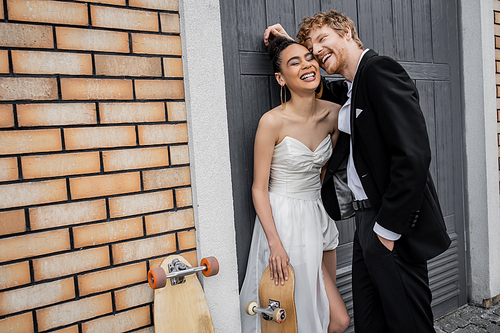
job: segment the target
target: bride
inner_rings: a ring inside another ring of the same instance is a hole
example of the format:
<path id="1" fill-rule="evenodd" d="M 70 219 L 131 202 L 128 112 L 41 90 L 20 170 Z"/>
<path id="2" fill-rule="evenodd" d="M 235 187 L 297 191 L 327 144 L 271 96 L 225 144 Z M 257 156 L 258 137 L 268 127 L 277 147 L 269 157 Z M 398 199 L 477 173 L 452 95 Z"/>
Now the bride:
<path id="1" fill-rule="evenodd" d="M 285 284 L 288 278 L 287 261 L 294 267 L 296 281 L 295 292 L 298 332 L 344 332 L 351 321 L 343 301 L 335 285 L 336 273 L 336 248 L 338 244 L 338 232 L 334 221 L 329 218 L 323 206 L 320 195 L 322 171 L 331 154 L 338 137 L 337 120 L 340 105 L 315 98 L 315 90 L 320 83 L 319 66 L 311 53 L 303 46 L 292 40 L 276 36 L 269 46 L 268 52 L 273 64 L 275 76 L 282 89 L 282 104 L 264 114 L 260 120 L 256 134 L 254 150 L 254 176 L 252 190 L 253 201 L 257 215 L 252 240 L 246 274 L 240 295 L 242 323 L 243 332 L 260 332 L 260 316 L 248 316 L 243 310 L 248 301 L 258 300 L 258 287 L 261 276 L 266 266 L 270 266 L 270 278 L 276 283 Z M 286 101 L 287 90 L 291 95 L 290 101 Z"/>

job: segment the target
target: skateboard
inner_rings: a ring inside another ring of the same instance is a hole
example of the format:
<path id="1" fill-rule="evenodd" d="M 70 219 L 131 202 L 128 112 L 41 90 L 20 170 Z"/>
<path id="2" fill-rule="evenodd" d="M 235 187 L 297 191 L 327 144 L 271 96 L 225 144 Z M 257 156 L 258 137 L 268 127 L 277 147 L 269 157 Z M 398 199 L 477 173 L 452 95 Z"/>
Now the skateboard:
<path id="1" fill-rule="evenodd" d="M 289 277 L 284 285 L 275 285 L 274 280 L 270 280 L 269 265 L 262 275 L 259 285 L 259 292 L 260 308 L 255 301 L 251 301 L 246 304 L 245 309 L 246 313 L 250 315 L 261 314 L 261 333 L 297 333 L 297 324 L 295 304 L 294 299 L 295 277 L 292 265 L 288 263 Z"/>
<path id="2" fill-rule="evenodd" d="M 208 333 L 215 333 L 214 328 L 208 306 L 207 301 L 196 273 L 201 271 L 204 276 L 212 276 L 217 274 L 219 270 L 219 265 L 216 257 L 208 257 L 202 259 L 199 267 L 191 267 L 188 261 L 179 255 L 172 255 L 165 258 L 160 267 L 151 269 L 148 273 L 148 281 L 151 288 L 155 290 L 154 295 L 154 313 L 155 333 L 162 333 L 166 332 L 177 333 L 193 332 Z"/>

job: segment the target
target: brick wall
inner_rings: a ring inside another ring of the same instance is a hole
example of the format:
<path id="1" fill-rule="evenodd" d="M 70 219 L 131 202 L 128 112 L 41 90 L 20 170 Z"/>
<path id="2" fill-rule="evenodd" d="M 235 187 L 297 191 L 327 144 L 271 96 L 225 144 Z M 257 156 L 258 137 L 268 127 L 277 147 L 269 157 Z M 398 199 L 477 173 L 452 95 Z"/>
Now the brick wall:
<path id="1" fill-rule="evenodd" d="M 171 253 L 183 253 L 192 263 L 196 263 L 194 223 L 191 195 L 187 132 L 177 0 L 92 0 L 80 1 L 0 0 L 0 332 L 153 332 L 152 311 L 153 292 L 147 284 L 147 269 L 158 266 L 164 256 Z"/>

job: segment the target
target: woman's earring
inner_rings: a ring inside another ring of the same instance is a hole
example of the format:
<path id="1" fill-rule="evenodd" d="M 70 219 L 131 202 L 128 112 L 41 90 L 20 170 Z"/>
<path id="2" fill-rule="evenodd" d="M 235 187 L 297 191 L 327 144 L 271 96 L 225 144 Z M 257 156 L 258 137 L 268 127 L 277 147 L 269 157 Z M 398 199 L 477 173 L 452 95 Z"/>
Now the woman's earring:
<path id="1" fill-rule="evenodd" d="M 286 107 L 286 85 L 282 85 L 284 86 L 281 86 L 280 93 L 281 105 L 284 110 Z M 285 91 L 284 94 L 285 96 L 283 101 L 283 90 Z"/>
<path id="2" fill-rule="evenodd" d="M 321 97 L 323 93 L 323 84 L 321 80 L 320 82 L 320 87 L 319 92 L 315 93 L 315 98 L 319 98 L 317 99 L 321 98 Z"/>

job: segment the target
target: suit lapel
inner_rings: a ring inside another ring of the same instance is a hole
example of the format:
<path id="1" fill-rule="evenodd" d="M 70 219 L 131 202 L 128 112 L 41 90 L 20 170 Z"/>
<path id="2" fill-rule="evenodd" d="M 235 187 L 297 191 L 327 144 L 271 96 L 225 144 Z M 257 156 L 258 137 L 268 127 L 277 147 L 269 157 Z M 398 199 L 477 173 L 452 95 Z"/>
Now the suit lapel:
<path id="1" fill-rule="evenodd" d="M 354 121 L 356 117 L 356 109 L 355 104 L 356 106 L 355 100 L 356 102 L 357 89 L 359 85 L 360 80 L 359 79 L 365 65 L 369 58 L 379 55 L 376 52 L 370 49 L 363 56 L 358 66 L 355 76 L 352 88 L 351 97 L 350 121 L 351 131 L 351 138 L 354 147 Z"/>

